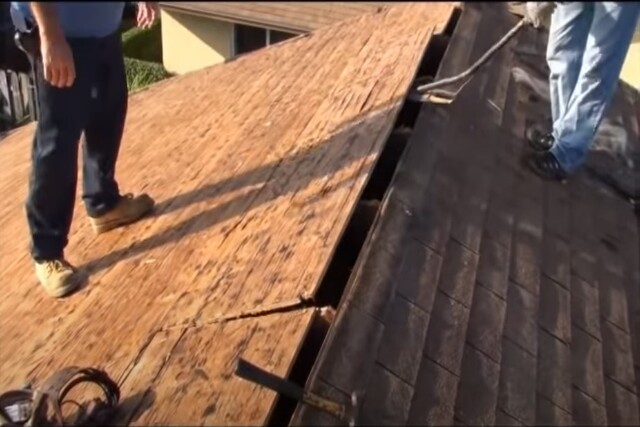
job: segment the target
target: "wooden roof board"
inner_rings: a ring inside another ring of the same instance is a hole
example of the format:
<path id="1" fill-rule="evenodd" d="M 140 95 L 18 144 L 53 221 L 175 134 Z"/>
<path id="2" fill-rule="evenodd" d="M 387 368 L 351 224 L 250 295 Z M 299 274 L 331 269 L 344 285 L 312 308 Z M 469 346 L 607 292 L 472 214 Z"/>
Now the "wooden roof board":
<path id="1" fill-rule="evenodd" d="M 188 13 L 194 13 L 215 18 L 275 28 L 275 29 L 304 32 L 311 31 L 365 14 L 375 12 L 379 9 L 396 3 L 389 2 L 249 2 L 161 2 L 161 5 L 169 10 L 176 10 Z"/>
<path id="2" fill-rule="evenodd" d="M 601 181 L 583 169 L 569 179 L 566 185 L 541 180 L 522 165 L 522 156 L 530 152 L 524 139 L 526 123 L 535 123 L 549 111 L 549 101 L 539 94 L 547 90 L 544 66 L 545 33 L 527 27 L 478 72 L 450 105 L 424 104 L 369 236 L 307 384 L 310 390 L 346 403 L 352 390 L 363 393 L 357 425 L 638 425 L 640 421 L 638 390 L 640 383 L 640 232 L 637 216 L 628 200 L 610 189 L 611 181 Z M 493 3 L 466 4 L 439 69 L 443 78 L 469 66 L 518 21 Z M 599 131 L 586 166 L 591 169 L 609 146 L 609 174 L 615 176 L 639 167 L 627 164 L 611 146 L 634 152 L 640 148 L 638 105 L 640 94 L 621 84 L 602 123 L 613 129 Z M 306 405 L 299 405 L 291 425 L 341 425 L 337 420 Z"/>
<path id="3" fill-rule="evenodd" d="M 401 105 L 432 32 L 442 30 L 452 13 L 450 3 L 403 5 L 258 51 L 223 65 L 169 79 L 132 96 L 118 168 L 118 178 L 122 190 L 148 191 L 159 202 L 153 217 L 98 237 L 89 228 L 79 194 L 66 257 L 89 276 L 87 285 L 76 295 L 60 301 L 51 300 L 38 285 L 28 253 L 29 240 L 23 210 L 30 168 L 31 125 L 12 132 L 0 143 L 0 187 L 10 195 L 0 207 L 0 266 L 4 295 L 0 302 L 0 338 L 4 351 L 0 363 L 0 390 L 18 386 L 29 380 L 37 381 L 68 364 L 101 366 L 117 379 L 124 379 L 135 364 L 136 357 L 159 329 L 187 323 L 232 318 L 248 310 L 295 306 L 301 298 L 312 298 Z M 296 333 L 290 334 L 292 340 L 279 342 L 278 346 L 298 346 Z M 157 354 L 153 364 L 167 355 Z"/>
<path id="4" fill-rule="evenodd" d="M 275 313 L 257 318 L 248 318 L 190 328 L 171 328 L 157 333 L 139 355 L 139 359 L 122 380 L 123 397 L 130 400 L 117 419 L 119 425 L 124 424 L 145 426 L 152 425 L 261 425 L 265 423 L 274 406 L 277 394 L 268 389 L 234 376 L 238 356 L 276 375 L 285 377 L 289 374 L 301 343 L 317 312 L 314 308 L 285 313 Z"/>

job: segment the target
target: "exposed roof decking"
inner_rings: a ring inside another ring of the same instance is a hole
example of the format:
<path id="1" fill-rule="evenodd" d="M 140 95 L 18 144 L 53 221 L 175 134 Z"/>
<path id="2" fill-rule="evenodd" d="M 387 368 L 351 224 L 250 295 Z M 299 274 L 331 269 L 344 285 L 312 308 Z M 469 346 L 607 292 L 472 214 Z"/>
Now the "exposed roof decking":
<path id="1" fill-rule="evenodd" d="M 453 104 L 423 106 L 378 218 L 309 381 L 310 389 L 342 401 L 354 390 L 364 390 L 359 425 L 636 425 L 640 424 L 638 393 L 640 381 L 640 253 L 637 219 L 630 204 L 587 172 L 606 171 L 611 177 L 632 176 L 639 170 L 619 155 L 633 156 L 640 151 L 639 116 L 640 96 L 620 85 L 586 168 L 565 186 L 543 182 L 520 164 L 525 123 L 548 115 L 544 64 L 545 34 L 526 29 L 465 87 Z M 466 4 L 440 69 L 443 78 L 465 68 L 518 21 L 490 3 Z M 340 425 L 335 419 L 301 404 L 294 419 L 294 425 Z M 627 189 L 638 197 L 639 182 Z"/>
<path id="2" fill-rule="evenodd" d="M 404 98 L 432 32 L 442 30 L 452 13 L 451 3 L 402 5 L 265 49 L 224 64 L 164 81 L 130 98 L 128 119 L 117 174 L 122 191 L 148 191 L 158 202 L 156 215 L 124 229 L 97 236 L 89 229 L 79 196 L 67 254 L 70 261 L 90 274 L 88 286 L 67 300 L 53 301 L 38 286 L 28 254 L 28 236 L 23 207 L 28 180 L 32 125 L 13 132 L 0 143 L 0 185 L 5 195 L 0 211 L 0 268 L 2 275 L 0 389 L 16 388 L 31 379 L 36 384 L 55 370 L 71 364 L 101 367 L 122 384 L 123 399 L 134 398 L 129 414 L 140 424 L 261 423 L 269 413 L 275 395 L 230 376 L 238 355 L 286 376 L 314 314 L 296 306 L 302 298 L 312 298 Z M 253 319 L 224 321 L 248 310 L 265 309 L 289 306 L 291 313 L 260 316 Z"/>

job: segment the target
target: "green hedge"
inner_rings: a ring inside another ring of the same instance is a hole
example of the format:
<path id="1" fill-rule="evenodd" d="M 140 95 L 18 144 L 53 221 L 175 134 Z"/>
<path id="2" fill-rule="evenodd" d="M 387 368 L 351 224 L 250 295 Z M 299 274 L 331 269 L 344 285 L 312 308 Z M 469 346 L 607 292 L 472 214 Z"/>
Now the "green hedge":
<path id="1" fill-rule="evenodd" d="M 143 29 L 136 27 L 130 28 L 122 34 L 124 56 L 144 61 L 155 62 L 159 63 L 162 62 L 162 50 L 161 29 L 160 22 L 158 21 L 149 29 Z"/>
<path id="2" fill-rule="evenodd" d="M 122 31 L 123 52 L 125 57 L 125 64 L 129 91 L 134 91 L 142 88 L 171 76 L 164 68 L 162 64 L 162 46 L 160 21 L 156 22 L 150 29 L 142 29 L 135 26 L 135 20 L 123 22 L 121 29 Z"/>
<path id="3" fill-rule="evenodd" d="M 172 75 L 165 69 L 162 64 L 139 60 L 134 58 L 129 58 L 125 57 L 125 66 L 127 79 L 127 83 L 129 91 L 137 90 L 145 87 L 149 85 L 165 79 Z"/>

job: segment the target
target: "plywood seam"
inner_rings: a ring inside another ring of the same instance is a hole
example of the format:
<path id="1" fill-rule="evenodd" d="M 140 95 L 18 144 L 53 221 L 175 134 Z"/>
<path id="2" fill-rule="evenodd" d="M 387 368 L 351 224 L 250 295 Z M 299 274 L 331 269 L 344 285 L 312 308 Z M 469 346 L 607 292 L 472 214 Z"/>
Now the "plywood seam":
<path id="1" fill-rule="evenodd" d="M 307 306 L 302 300 L 297 303 L 290 303 L 289 305 L 281 304 L 281 307 L 266 307 L 261 311 L 253 310 L 245 313 L 239 312 L 233 318 L 231 315 L 215 319 L 211 319 L 204 322 L 192 323 L 176 324 L 156 330 L 149 335 L 149 339 L 145 342 L 124 374 L 118 379 L 117 383 L 121 385 L 125 384 L 129 378 L 131 373 L 140 362 L 149 348 L 152 342 L 163 332 L 173 329 L 182 329 L 174 339 L 170 349 L 164 356 L 162 362 L 151 379 L 147 384 L 147 393 L 160 377 L 163 375 L 165 367 L 172 357 L 176 347 L 188 332 L 201 328 L 212 326 L 231 321 L 261 318 L 271 315 L 279 315 L 296 311 L 303 312 L 310 309 L 317 313 L 323 307 L 317 306 Z M 129 413 L 126 422 L 127 426 L 131 419 L 135 417 L 144 401 L 144 396 L 132 409 Z M 306 330 L 305 335 L 309 332 Z"/>
<path id="2" fill-rule="evenodd" d="M 180 333 L 171 347 L 163 359 L 161 364 L 153 377 L 149 382 L 149 386 L 145 393 L 145 397 L 151 387 L 162 374 L 166 365 L 170 359 L 176 347 L 186 333 L 188 329 L 186 328 L 180 332 Z M 140 350 L 134 359 L 129 368 L 122 376 L 118 382 L 121 385 L 125 384 L 130 374 L 138 364 L 150 345 L 160 332 L 159 330 L 150 334 L 150 337 Z M 126 423 L 128 425 L 131 419 L 135 417 L 144 401 L 144 398 L 138 402 L 130 413 Z"/>
<path id="3" fill-rule="evenodd" d="M 165 374 L 168 368 L 179 344 L 183 341 L 188 334 L 195 330 L 192 326 L 187 325 L 176 335 L 172 339 L 171 347 L 163 356 L 162 362 L 154 371 L 153 375 L 144 383 L 145 391 L 143 395 L 134 407 L 129 410 L 126 417 L 124 425 L 128 425 L 134 420 L 138 419 L 140 410 L 148 393 L 153 389 L 159 379 Z M 306 312 L 315 318 L 325 306 L 310 307 L 296 306 L 288 310 L 274 311 L 268 313 L 233 319 L 245 322 L 249 319 L 254 320 L 258 318 L 263 318 L 268 315 L 287 315 L 296 312 L 302 315 Z M 161 337 L 163 331 L 156 331 L 142 348 L 126 374 L 117 382 L 122 386 L 128 382 L 130 376 L 133 377 L 136 375 L 129 375 L 139 363 L 144 363 L 142 360 L 145 354 L 149 349 L 150 345 L 157 337 Z M 243 343 L 238 350 L 238 355 L 244 354 L 245 351 L 251 347 L 251 340 Z M 303 336 L 307 337 L 313 321 L 307 323 Z M 220 322 L 203 324 L 197 327 L 216 326 L 220 326 Z M 257 331 L 255 323 L 251 328 L 250 336 L 254 336 Z M 300 350 L 299 346 L 293 356 L 294 361 L 298 357 Z M 290 375 L 291 367 L 290 365 L 284 376 Z M 269 411 L 269 415 L 273 410 L 275 403 L 274 401 Z"/>
<path id="4" fill-rule="evenodd" d="M 155 333 L 182 328 L 190 329 L 199 328 L 222 323 L 226 323 L 231 321 L 262 317 L 274 314 L 280 314 L 293 311 L 313 308 L 320 309 L 321 307 L 316 305 L 312 305 L 310 301 L 301 296 L 297 299 L 268 305 L 261 305 L 255 308 L 230 313 L 230 314 L 211 317 L 201 320 L 194 318 L 185 321 L 164 326 Z"/>

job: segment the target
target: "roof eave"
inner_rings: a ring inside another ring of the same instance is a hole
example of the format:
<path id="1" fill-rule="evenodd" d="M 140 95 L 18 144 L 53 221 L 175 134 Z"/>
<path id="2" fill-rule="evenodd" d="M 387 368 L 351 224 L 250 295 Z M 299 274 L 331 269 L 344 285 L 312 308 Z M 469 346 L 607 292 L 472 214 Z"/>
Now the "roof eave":
<path id="1" fill-rule="evenodd" d="M 190 7 L 183 7 L 180 2 L 160 2 L 160 7 L 168 11 L 181 13 L 189 15 L 218 20 L 226 22 L 264 28 L 272 30 L 296 34 L 306 33 L 314 30 L 313 28 L 295 27 L 286 27 L 275 25 L 273 23 L 239 17 L 235 15 L 219 13 L 212 13 L 208 11 L 197 9 L 197 10 Z"/>

